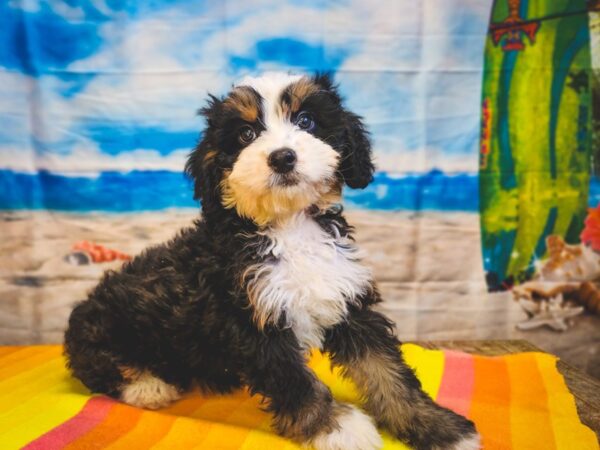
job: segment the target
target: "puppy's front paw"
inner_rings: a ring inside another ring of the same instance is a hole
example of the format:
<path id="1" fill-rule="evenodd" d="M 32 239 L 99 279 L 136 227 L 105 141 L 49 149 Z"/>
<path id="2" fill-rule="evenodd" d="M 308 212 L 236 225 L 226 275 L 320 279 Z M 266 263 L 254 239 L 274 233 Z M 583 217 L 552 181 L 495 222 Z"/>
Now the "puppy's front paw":
<path id="1" fill-rule="evenodd" d="M 371 418 L 355 407 L 347 405 L 339 405 L 339 412 L 336 416 L 337 427 L 328 433 L 323 432 L 317 435 L 311 442 L 316 450 L 371 450 L 380 449 L 383 445 L 382 440 Z"/>

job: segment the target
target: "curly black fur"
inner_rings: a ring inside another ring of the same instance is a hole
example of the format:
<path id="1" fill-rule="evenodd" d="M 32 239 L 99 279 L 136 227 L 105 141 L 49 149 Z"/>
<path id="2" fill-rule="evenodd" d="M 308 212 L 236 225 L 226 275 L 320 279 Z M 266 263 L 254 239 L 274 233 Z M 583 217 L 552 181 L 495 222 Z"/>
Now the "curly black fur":
<path id="1" fill-rule="evenodd" d="M 225 393 L 244 385 L 266 397 L 278 432 L 295 439 L 308 442 L 318 433 L 336 429 L 335 414 L 344 409 L 335 403 L 329 391 L 305 365 L 305 354 L 292 330 L 271 323 L 260 329 L 255 323 L 242 276 L 247 268 L 265 258 L 259 250 L 270 243 L 253 222 L 222 206 L 219 185 L 225 170 L 230 169 L 243 148 L 233 141 L 228 131 L 239 118 L 224 106 L 224 99 L 212 97 L 202 112 L 208 119 L 203 139 L 189 157 L 185 170 L 195 181 L 195 197 L 202 201 L 202 218 L 168 242 L 148 249 L 118 270 L 107 272 L 88 298 L 73 309 L 65 336 L 65 350 L 71 370 L 90 390 L 118 398 L 128 381 L 125 371 L 147 371 L 183 392 L 196 384 L 206 391 Z M 326 332 L 324 349 L 331 351 L 335 364 L 360 366 L 368 354 L 397 375 L 389 381 L 400 394 L 388 401 L 397 401 L 406 412 L 401 420 L 390 419 L 386 412 L 398 410 L 375 392 L 382 386 L 370 386 L 363 373 L 345 372 L 356 378 L 367 394 L 378 398 L 368 406 L 378 421 L 420 449 L 449 445 L 474 432 L 474 426 L 465 419 L 435 405 L 420 389 L 420 384 L 400 356 L 390 322 L 369 307 L 380 300 L 375 285 L 370 292 L 355 300 L 346 320 Z M 369 141 L 359 117 L 343 109 L 341 100 L 329 76 L 319 75 L 312 80 L 321 88 L 306 100 L 303 108 L 313 111 L 320 126 L 313 133 L 328 142 L 342 155 L 339 173 L 340 181 L 354 187 L 364 187 L 372 178 L 373 168 Z M 308 212 L 325 232 L 349 236 L 353 233 L 339 206 L 324 210 L 314 207 Z M 415 431 L 415 424 L 421 424 L 426 432 Z M 410 405 L 418 405 L 422 412 Z"/>

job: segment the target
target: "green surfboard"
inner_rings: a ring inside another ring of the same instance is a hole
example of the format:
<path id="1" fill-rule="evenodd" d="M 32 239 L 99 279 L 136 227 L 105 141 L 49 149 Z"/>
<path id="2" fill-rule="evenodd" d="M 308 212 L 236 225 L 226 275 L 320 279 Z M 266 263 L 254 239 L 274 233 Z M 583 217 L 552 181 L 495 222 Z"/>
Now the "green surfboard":
<path id="1" fill-rule="evenodd" d="M 492 290 L 506 289 L 529 278 L 534 272 L 536 264 L 546 253 L 546 236 L 553 234 L 563 236 L 568 243 L 578 242 L 586 213 L 590 174 L 591 119 L 590 68 L 590 33 L 585 0 L 496 0 L 494 4 L 485 49 L 479 177 L 482 249 L 488 287 Z"/>

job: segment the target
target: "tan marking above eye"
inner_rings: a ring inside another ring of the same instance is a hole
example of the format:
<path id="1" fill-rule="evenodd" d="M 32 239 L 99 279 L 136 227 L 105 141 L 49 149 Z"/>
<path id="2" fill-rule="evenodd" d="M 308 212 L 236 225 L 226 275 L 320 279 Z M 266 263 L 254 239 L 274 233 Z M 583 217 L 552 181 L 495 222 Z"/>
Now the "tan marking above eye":
<path id="1" fill-rule="evenodd" d="M 316 92 L 321 88 L 308 78 L 303 78 L 289 86 L 286 90 L 290 98 L 290 103 L 289 105 L 283 102 L 281 107 L 285 115 L 291 115 L 299 110 L 303 101 L 310 95 Z"/>
<path id="2" fill-rule="evenodd" d="M 242 119 L 248 122 L 254 122 L 258 119 L 259 111 L 259 105 L 254 91 L 250 88 L 243 86 L 234 89 L 224 102 L 224 107 L 228 109 L 237 111 Z"/>

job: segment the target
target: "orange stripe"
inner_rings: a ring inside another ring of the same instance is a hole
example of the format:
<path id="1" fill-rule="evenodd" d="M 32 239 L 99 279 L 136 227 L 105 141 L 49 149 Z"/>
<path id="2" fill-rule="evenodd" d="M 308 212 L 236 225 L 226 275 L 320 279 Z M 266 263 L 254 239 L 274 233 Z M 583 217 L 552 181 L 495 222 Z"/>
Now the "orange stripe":
<path id="1" fill-rule="evenodd" d="M 60 346 L 35 346 L 16 351 L 2 358 L 0 368 L 0 381 L 2 381 L 26 371 L 38 368 L 35 366 L 48 361 L 60 357 L 61 353 Z"/>
<path id="2" fill-rule="evenodd" d="M 205 436 L 197 442 L 198 448 L 205 449 L 215 449 L 219 448 L 228 449 L 238 449 L 244 442 L 250 431 L 264 421 L 266 414 L 260 412 L 260 399 L 257 395 L 251 398 L 247 390 L 239 390 L 226 396 L 211 396 L 207 398 L 204 406 L 195 412 L 194 416 L 213 422 L 213 426 L 207 430 Z M 225 441 L 222 436 L 228 436 Z"/>
<path id="3" fill-rule="evenodd" d="M 194 390 L 194 391 L 187 393 L 179 400 L 170 406 L 160 410 L 161 413 L 176 416 L 190 417 L 191 415 L 203 405 L 206 400 L 205 395 L 198 390 Z"/>
<path id="4" fill-rule="evenodd" d="M 248 395 L 245 390 L 238 390 L 228 395 L 210 394 L 204 396 L 199 408 L 187 417 L 198 418 L 215 422 L 225 422 L 236 410 L 238 408 L 248 399 Z"/>
<path id="5" fill-rule="evenodd" d="M 22 355 L 30 355 L 34 353 L 38 353 L 44 349 L 50 348 L 47 346 L 18 346 L 14 347 L 8 347 L 9 349 L 14 350 L 2 355 L 2 362 L 9 361 L 12 359 L 19 359 L 23 357 Z M 21 352 L 21 355 L 18 355 L 17 352 Z M 0 347 L 0 348 L 5 349 L 6 347 Z"/>
<path id="6" fill-rule="evenodd" d="M 169 432 L 174 423 L 179 416 L 188 416 L 198 409 L 203 402 L 203 399 L 197 391 L 185 395 L 186 396 L 169 407 L 161 409 L 155 413 L 147 411 L 143 413 L 139 421 L 131 431 L 117 440 L 107 448 L 113 450 L 119 449 L 128 450 L 135 448 L 149 448 L 163 439 Z"/>
<path id="7" fill-rule="evenodd" d="M 227 395 L 205 395 L 198 393 L 200 401 L 196 400 L 197 408 L 186 416 L 196 420 L 194 426 L 199 428 L 194 432 L 195 437 L 186 440 L 184 446 L 180 439 L 181 433 L 191 425 L 180 420 L 175 422 L 172 428 L 164 439 L 160 441 L 158 447 L 165 448 L 176 446 L 183 448 L 217 448 L 237 449 L 244 441 L 250 430 L 260 424 L 259 416 L 263 421 L 266 414 L 260 411 L 260 405 L 258 395 L 251 398 L 246 390 L 239 390 Z M 223 436 L 227 436 L 225 443 Z"/>
<path id="8" fill-rule="evenodd" d="M 26 348 L 26 346 L 1 346 L 0 349 L 0 358 L 3 358 L 10 354 L 23 349 L 24 348 Z"/>
<path id="9" fill-rule="evenodd" d="M 544 450 L 551 450 L 556 449 L 554 433 L 549 413 L 547 393 L 533 352 L 507 356 L 506 358 L 512 393 L 511 404 L 511 414 L 512 444 L 515 449 L 539 448 L 539 438 L 544 437 Z"/>
<path id="10" fill-rule="evenodd" d="M 136 425 L 142 414 L 143 410 L 120 403 L 116 403 L 111 409 L 106 418 L 99 424 L 87 433 L 63 448 L 71 450 L 78 449 L 104 448 L 119 438 L 127 433 Z"/>
<path id="11" fill-rule="evenodd" d="M 252 397 L 247 395 L 244 401 L 241 402 L 228 416 L 223 418 L 222 423 L 249 429 L 254 429 L 270 417 L 270 415 L 260 409 L 261 407 L 260 401 L 261 397 L 257 395 Z"/>
<path id="12" fill-rule="evenodd" d="M 508 450 L 512 448 L 510 437 L 511 433 L 510 424 L 510 388 L 508 371 L 505 358 L 490 358 L 479 356 L 474 356 L 474 382 L 472 402 L 468 416 L 475 422 L 478 430 L 482 437 L 483 448 L 487 450 Z"/>
<path id="13" fill-rule="evenodd" d="M 138 448 L 149 448 L 161 440 L 168 432 L 177 418 L 178 417 L 165 415 L 159 412 L 144 411 L 141 416 L 135 427 L 125 434 L 121 435 L 117 440 L 107 447 L 110 450 L 122 449 L 124 450 Z"/>

